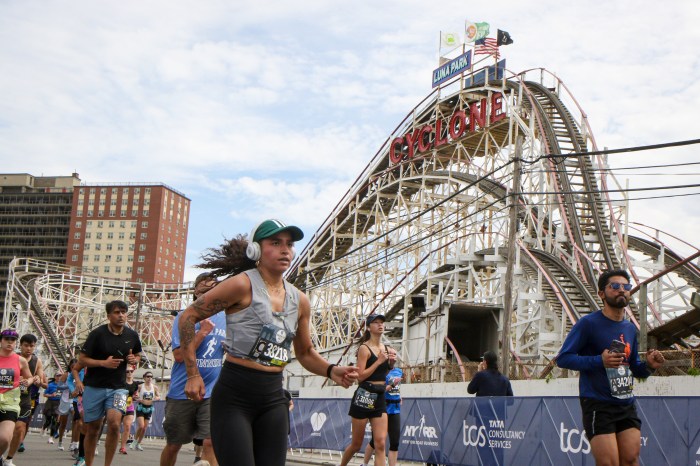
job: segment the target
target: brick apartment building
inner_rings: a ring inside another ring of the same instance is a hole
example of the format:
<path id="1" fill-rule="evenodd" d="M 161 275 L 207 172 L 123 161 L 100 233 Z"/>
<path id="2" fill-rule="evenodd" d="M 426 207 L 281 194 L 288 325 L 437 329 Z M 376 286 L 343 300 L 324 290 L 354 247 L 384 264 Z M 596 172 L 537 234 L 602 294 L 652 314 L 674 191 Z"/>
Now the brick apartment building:
<path id="1" fill-rule="evenodd" d="M 184 276 L 186 248 L 190 207 L 190 199 L 168 186 L 158 183 L 114 183 L 108 184 L 82 185 L 74 188 L 72 212 L 68 237 L 67 265 L 85 267 L 91 274 L 129 281 L 155 283 L 182 283 Z"/>

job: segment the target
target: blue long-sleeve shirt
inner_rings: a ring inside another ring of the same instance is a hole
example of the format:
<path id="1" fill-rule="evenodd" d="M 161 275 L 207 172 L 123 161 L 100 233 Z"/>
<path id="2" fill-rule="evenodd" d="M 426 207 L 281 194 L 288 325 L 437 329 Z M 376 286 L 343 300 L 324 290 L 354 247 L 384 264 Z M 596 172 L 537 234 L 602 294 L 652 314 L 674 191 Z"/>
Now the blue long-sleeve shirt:
<path id="1" fill-rule="evenodd" d="M 625 355 L 624 364 L 628 364 L 633 375 L 638 378 L 646 378 L 651 374 L 646 365 L 640 361 L 637 346 L 637 328 L 627 320 L 615 321 L 608 318 L 599 310 L 581 318 L 574 326 L 566 338 L 556 360 L 559 367 L 580 371 L 579 383 L 580 397 L 585 398 L 591 398 L 611 403 L 625 405 L 633 403 L 634 398 L 620 399 L 612 396 L 607 374 L 602 359 L 602 354 L 605 349 L 609 349 L 613 340 L 618 340 L 625 343 Z"/>

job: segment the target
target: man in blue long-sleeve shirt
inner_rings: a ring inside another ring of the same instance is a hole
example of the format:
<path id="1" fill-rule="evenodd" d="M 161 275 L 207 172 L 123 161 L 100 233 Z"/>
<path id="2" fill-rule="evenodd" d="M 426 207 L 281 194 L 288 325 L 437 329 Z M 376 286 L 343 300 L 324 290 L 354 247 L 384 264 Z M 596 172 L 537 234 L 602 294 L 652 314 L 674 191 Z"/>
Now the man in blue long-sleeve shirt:
<path id="1" fill-rule="evenodd" d="M 631 287 L 629 274 L 623 270 L 605 271 L 598 280 L 598 294 L 604 304 L 603 309 L 583 317 L 576 323 L 567 337 L 557 358 L 558 367 L 580 371 L 579 386 L 584 428 L 591 445 L 591 450 L 597 465 L 637 465 L 640 451 L 641 421 L 637 415 L 632 391 L 634 377 L 645 378 L 664 363 L 664 356 L 654 348 L 646 353 L 645 362 L 641 362 L 637 349 L 637 328 L 624 318 L 625 307 L 629 304 Z"/>

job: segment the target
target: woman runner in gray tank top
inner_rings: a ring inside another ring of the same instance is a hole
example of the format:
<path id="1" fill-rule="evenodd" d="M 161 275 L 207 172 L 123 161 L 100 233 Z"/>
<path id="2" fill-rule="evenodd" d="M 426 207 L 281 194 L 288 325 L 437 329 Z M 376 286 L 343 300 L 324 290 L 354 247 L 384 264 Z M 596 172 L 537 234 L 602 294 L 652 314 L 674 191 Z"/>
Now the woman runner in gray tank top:
<path id="1" fill-rule="evenodd" d="M 264 220 L 253 230 L 247 240 L 241 235 L 208 252 L 201 268 L 213 269 L 214 276 L 234 274 L 200 297 L 182 313 L 179 325 L 181 347 L 187 372 L 186 396 L 198 402 L 206 391 L 195 360 L 194 327 L 196 323 L 221 311 L 226 311 L 226 360 L 211 396 L 211 424 L 212 442 L 217 460 L 221 465 L 254 466 L 283 466 L 286 460 L 287 438 L 289 426 L 288 403 L 283 391 L 282 371 L 291 358 L 292 344 L 295 356 L 304 368 L 317 375 L 329 377 L 347 389 L 357 378 L 356 368 L 335 366 L 319 355 L 314 348 L 310 336 L 310 304 L 306 295 L 284 280 L 283 275 L 289 268 L 294 256 L 294 242 L 303 239 L 303 233 L 298 227 L 286 225 L 278 220 Z"/>

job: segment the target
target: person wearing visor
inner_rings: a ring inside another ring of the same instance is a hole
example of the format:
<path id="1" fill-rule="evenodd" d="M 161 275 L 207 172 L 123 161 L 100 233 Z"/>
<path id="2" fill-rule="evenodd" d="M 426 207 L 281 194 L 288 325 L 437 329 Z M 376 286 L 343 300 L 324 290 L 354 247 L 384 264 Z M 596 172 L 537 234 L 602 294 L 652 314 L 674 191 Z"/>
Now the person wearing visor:
<path id="1" fill-rule="evenodd" d="M 20 411 L 21 386 L 26 387 L 34 383 L 35 377 L 31 374 L 27 360 L 15 352 L 19 335 L 14 329 L 5 329 L 0 334 L 0 456 L 7 450 L 12 439 L 16 422 Z M 7 464 L 4 459 L 0 458 L 0 464 Z"/>
<path id="2" fill-rule="evenodd" d="M 579 319 L 568 334 L 556 359 L 557 366 L 580 372 L 579 381 L 580 399 L 584 428 L 591 445 L 591 452 L 597 464 L 637 465 L 641 444 L 641 421 L 634 406 L 633 385 L 634 378 L 648 378 L 655 369 L 662 366 L 665 360 L 661 353 L 653 348 L 647 351 L 644 362 L 640 361 L 638 352 L 637 329 L 634 324 L 625 319 L 625 308 L 629 305 L 631 287 L 629 274 L 623 270 L 611 270 L 601 274 L 598 281 L 598 295 L 603 302 L 603 308 Z"/>
<path id="3" fill-rule="evenodd" d="M 375 451 L 375 466 L 384 466 L 386 462 L 386 455 L 385 448 L 388 429 L 388 421 L 385 396 L 387 374 L 395 362 L 396 358 L 396 352 L 389 353 L 387 347 L 380 342 L 384 331 L 385 316 L 380 314 L 372 314 L 367 317 L 366 321 L 365 330 L 358 341 L 357 361 L 358 379 L 360 383 L 353 396 L 348 413 L 351 417 L 352 438 L 350 443 L 343 453 L 341 460 L 341 466 L 346 466 L 354 455 L 362 448 L 367 421 L 371 424 L 373 444 Z"/>
<path id="4" fill-rule="evenodd" d="M 278 220 L 270 219 L 259 223 L 247 238 L 241 234 L 205 255 L 205 262 L 197 267 L 213 270 L 215 276 L 232 275 L 198 298 L 180 315 L 179 327 L 180 345 L 187 374 L 185 392 L 188 398 L 198 402 L 206 395 L 206 385 L 196 361 L 196 324 L 222 311 L 226 314 L 225 362 L 211 396 L 211 435 L 216 458 L 221 465 L 253 466 L 284 466 L 286 459 L 289 425 L 288 402 L 283 391 L 283 369 L 291 361 L 293 344 L 295 356 L 305 369 L 315 374 L 328 377 L 338 384 L 348 388 L 358 376 L 355 368 L 337 366 L 326 361 L 313 347 L 310 335 L 310 303 L 307 296 L 283 278 L 294 257 L 294 242 L 303 239 L 303 232 L 296 226 L 289 226 Z"/>

